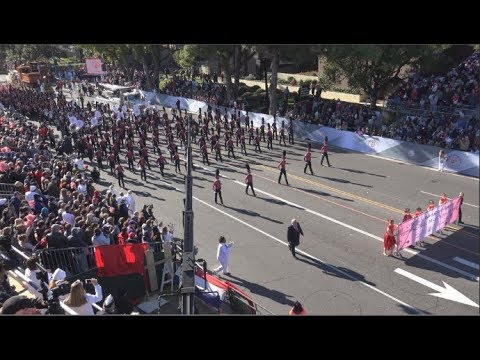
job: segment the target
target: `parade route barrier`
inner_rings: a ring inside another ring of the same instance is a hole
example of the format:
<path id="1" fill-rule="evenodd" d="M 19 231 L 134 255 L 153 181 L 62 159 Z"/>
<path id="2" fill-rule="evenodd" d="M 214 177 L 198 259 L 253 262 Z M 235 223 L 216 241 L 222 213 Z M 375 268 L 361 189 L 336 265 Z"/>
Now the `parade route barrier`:
<path id="1" fill-rule="evenodd" d="M 336 147 L 368 154 L 378 155 L 384 157 L 403 161 L 412 164 L 434 168 L 438 168 L 438 155 L 441 148 L 433 146 L 417 144 L 409 142 L 376 136 L 362 135 L 350 131 L 340 130 L 317 124 L 313 124 L 300 121 L 294 121 L 294 133 L 296 137 L 315 142 L 322 142 L 328 136 L 330 146 Z M 446 171 L 475 177 L 479 177 L 480 154 L 456 150 L 447 151 L 447 160 L 445 166 Z M 150 104 L 157 104 L 168 107 L 177 108 L 176 102 L 180 99 L 180 108 L 197 114 L 200 108 L 206 114 L 209 104 L 205 102 L 176 96 L 140 91 L 145 98 L 150 100 Z M 273 123 L 273 115 L 252 112 L 248 112 L 249 118 L 253 123 L 255 127 L 259 127 L 263 118 L 266 123 Z M 242 117 L 246 115 L 247 111 L 240 111 L 222 106 L 210 105 L 212 109 L 219 108 L 222 115 L 228 113 L 229 115 L 240 112 Z M 276 117 L 278 127 L 284 122 L 286 128 L 290 121 L 284 117 Z"/>
<path id="2" fill-rule="evenodd" d="M 423 213 L 416 217 L 399 224 L 398 227 L 397 252 L 411 245 L 414 245 L 428 236 L 436 232 L 441 230 L 446 226 L 456 221 L 458 217 L 460 202 L 460 197 L 457 197 L 448 201 L 444 204 L 440 205 L 429 211 Z"/>

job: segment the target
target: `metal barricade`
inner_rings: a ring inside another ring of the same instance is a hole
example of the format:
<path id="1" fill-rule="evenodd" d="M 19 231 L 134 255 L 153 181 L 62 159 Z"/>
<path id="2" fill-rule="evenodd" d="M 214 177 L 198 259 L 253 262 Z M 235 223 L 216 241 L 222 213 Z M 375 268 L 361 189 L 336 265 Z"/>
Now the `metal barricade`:
<path id="1" fill-rule="evenodd" d="M 19 189 L 13 184 L 9 183 L 0 183 L 0 194 L 12 194 Z"/>
<path id="2" fill-rule="evenodd" d="M 58 249 L 44 249 L 35 253 L 40 258 L 40 262 L 44 267 L 53 271 L 57 268 L 60 268 L 68 272 L 68 277 L 78 275 L 93 270 L 97 268 L 95 261 L 94 246 L 90 246 L 86 247 L 80 247 L 78 248 L 74 247 Z"/>

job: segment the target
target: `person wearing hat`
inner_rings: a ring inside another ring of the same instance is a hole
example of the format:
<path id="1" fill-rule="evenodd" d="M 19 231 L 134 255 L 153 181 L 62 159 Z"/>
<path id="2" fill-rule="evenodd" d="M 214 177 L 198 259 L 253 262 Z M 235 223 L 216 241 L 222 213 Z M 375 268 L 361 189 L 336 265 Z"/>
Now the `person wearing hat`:
<path id="1" fill-rule="evenodd" d="M 128 237 L 125 243 L 139 243 L 138 239 L 137 241 L 137 236 L 135 231 L 129 231 L 128 233 Z"/>
<path id="2" fill-rule="evenodd" d="M 20 192 L 16 191 L 15 191 L 12 198 L 11 197 L 10 204 L 12 205 L 16 217 L 19 217 L 19 213 L 21 205 L 21 197 Z"/>
<path id="3" fill-rule="evenodd" d="M 33 207 L 34 203 L 34 198 L 35 194 L 38 194 L 36 186 L 32 185 L 29 188 L 29 192 L 28 190 L 25 194 L 25 200 L 30 204 L 28 205 Z"/>
<path id="4" fill-rule="evenodd" d="M 95 232 L 91 239 L 93 245 L 95 246 L 110 245 L 110 239 L 106 236 L 104 234 L 100 228 L 98 226 L 95 230 Z"/>
<path id="5" fill-rule="evenodd" d="M 41 300 L 37 299 L 32 299 L 22 295 L 14 295 L 16 296 L 9 297 L 3 304 L 0 310 L 0 314 L 7 315 L 40 315 L 43 313 L 38 309 L 45 308 L 45 304 Z"/>
<path id="6" fill-rule="evenodd" d="M 287 232 L 287 240 L 289 244 L 290 245 L 288 245 L 293 257 L 297 258 L 295 250 L 295 247 L 299 245 L 300 241 L 300 234 L 302 237 L 304 236 L 303 231 L 300 225 L 296 219 L 292 219 L 291 221 L 291 225 L 288 227 Z"/>
<path id="7" fill-rule="evenodd" d="M 98 312 L 97 315 L 123 314 L 131 314 L 133 311 L 133 307 L 132 303 L 128 300 L 126 291 L 123 290 L 118 291 L 118 296 L 114 296 L 111 294 L 106 297 L 102 307 L 103 307 L 103 311 Z"/>
<path id="8" fill-rule="evenodd" d="M 289 314 L 290 315 L 306 315 L 306 313 L 305 309 L 300 302 L 296 301 L 294 304 L 294 306 L 290 309 Z"/>

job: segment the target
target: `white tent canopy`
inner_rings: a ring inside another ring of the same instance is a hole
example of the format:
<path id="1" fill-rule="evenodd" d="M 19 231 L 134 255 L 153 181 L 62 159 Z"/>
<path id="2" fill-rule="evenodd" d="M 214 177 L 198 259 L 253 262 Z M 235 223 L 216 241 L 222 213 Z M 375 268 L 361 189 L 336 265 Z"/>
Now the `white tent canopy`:
<path id="1" fill-rule="evenodd" d="M 114 85 L 106 83 L 100 83 L 97 85 L 104 87 L 105 89 L 113 91 L 118 90 L 123 90 L 132 89 L 133 87 L 129 86 L 131 87 L 116 85 Z"/>

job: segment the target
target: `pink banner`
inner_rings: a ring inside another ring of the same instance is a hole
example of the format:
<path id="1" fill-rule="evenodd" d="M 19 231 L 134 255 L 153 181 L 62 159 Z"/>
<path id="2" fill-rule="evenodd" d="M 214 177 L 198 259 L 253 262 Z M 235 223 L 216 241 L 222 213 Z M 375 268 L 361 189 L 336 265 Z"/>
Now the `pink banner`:
<path id="1" fill-rule="evenodd" d="M 97 58 L 88 58 L 86 59 L 85 59 L 87 74 L 100 75 L 104 74 L 103 70 L 102 69 L 102 60 Z"/>
<path id="2" fill-rule="evenodd" d="M 437 206 L 433 210 L 422 213 L 422 215 L 411 219 L 398 225 L 398 233 L 397 246 L 399 251 L 422 240 L 426 237 L 442 229 L 446 226 L 456 221 L 458 217 L 458 212 L 460 204 L 460 198 L 457 197 L 442 205 Z"/>

